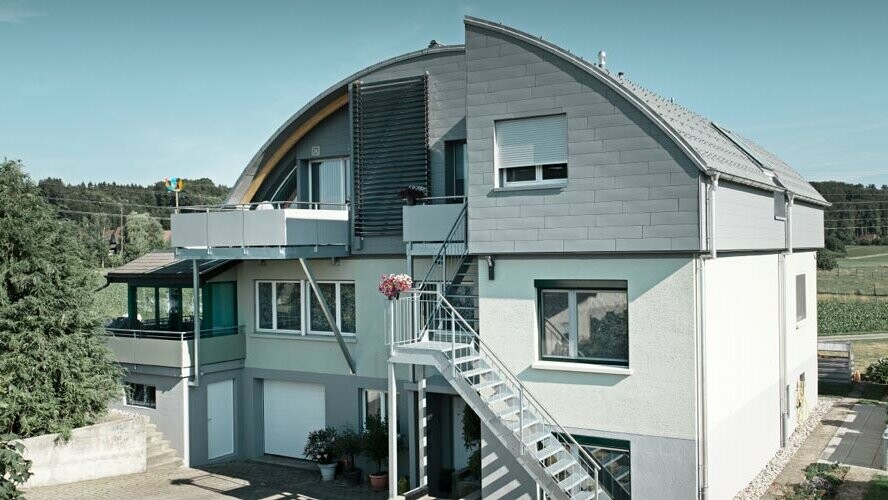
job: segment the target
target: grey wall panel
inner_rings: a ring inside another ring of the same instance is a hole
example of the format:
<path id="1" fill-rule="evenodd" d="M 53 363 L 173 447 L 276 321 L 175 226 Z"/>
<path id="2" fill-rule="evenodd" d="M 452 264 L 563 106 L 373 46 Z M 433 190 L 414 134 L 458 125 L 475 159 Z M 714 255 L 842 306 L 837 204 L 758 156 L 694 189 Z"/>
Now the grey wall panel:
<path id="1" fill-rule="evenodd" d="M 336 157 L 347 156 L 350 152 L 348 107 L 346 106 L 332 114 L 306 134 L 296 145 L 296 158 L 301 160 L 313 157 L 312 148 L 317 146 L 320 150 L 320 157 Z"/>
<path id="2" fill-rule="evenodd" d="M 785 247 L 785 221 L 775 219 L 773 193 L 721 181 L 716 192 L 715 211 L 715 229 L 716 249 L 721 250 L 744 250 L 777 249 Z"/>
<path id="3" fill-rule="evenodd" d="M 698 169 L 648 119 L 592 76 L 542 50 L 479 27 L 466 26 L 467 104 L 469 224 L 470 251 L 474 253 L 509 253 L 694 250 L 700 248 L 698 225 Z M 495 189 L 493 132 L 495 120 L 564 113 L 568 121 L 568 184 L 562 188 L 509 192 Z"/>
<path id="4" fill-rule="evenodd" d="M 820 208 L 810 205 L 795 203 L 792 208 L 792 218 L 791 222 L 792 228 L 792 236 L 794 248 L 822 248 L 824 245 L 824 211 Z"/>

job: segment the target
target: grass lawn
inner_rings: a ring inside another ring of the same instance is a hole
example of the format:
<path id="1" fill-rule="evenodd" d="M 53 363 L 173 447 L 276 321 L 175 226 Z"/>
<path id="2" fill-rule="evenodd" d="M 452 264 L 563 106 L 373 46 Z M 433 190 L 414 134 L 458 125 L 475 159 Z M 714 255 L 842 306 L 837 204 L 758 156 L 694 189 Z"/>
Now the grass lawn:
<path id="1" fill-rule="evenodd" d="M 818 271 L 818 290 L 823 293 L 860 294 L 872 295 L 874 293 L 881 295 L 888 295 L 888 246 L 884 245 L 874 246 L 846 246 L 846 255 L 837 259 L 838 268 L 831 271 Z"/>
<path id="2" fill-rule="evenodd" d="M 880 357 L 884 357 L 888 356 L 888 338 L 881 340 L 859 340 L 853 341 L 852 346 L 854 357 L 854 367 L 864 373 L 866 368 Z"/>
<path id="3" fill-rule="evenodd" d="M 870 482 L 870 486 L 863 500 L 888 500 L 888 476 L 878 475 Z"/>

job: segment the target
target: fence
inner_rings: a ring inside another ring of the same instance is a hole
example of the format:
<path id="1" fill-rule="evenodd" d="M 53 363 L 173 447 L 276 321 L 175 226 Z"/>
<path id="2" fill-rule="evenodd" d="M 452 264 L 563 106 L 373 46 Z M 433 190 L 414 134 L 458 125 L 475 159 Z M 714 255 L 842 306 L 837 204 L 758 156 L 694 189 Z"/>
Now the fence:
<path id="1" fill-rule="evenodd" d="M 850 383 L 854 365 L 853 349 L 850 341 L 846 342 L 818 342 L 817 346 L 818 352 L 818 377 L 820 382 L 838 383 L 845 384 Z"/>

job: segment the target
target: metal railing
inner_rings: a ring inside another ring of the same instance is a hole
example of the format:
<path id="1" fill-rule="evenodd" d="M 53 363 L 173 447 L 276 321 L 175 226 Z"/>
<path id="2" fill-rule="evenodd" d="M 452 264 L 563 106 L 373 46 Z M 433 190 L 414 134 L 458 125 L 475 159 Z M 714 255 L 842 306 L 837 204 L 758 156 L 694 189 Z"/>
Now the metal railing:
<path id="1" fill-rule="evenodd" d="M 175 331 L 143 329 L 137 329 L 110 327 L 104 329 L 109 336 L 138 339 L 149 339 L 179 341 L 194 340 L 194 330 L 189 330 Z M 202 329 L 200 332 L 201 339 L 235 335 L 243 333 L 243 325 Z"/>
<path id="2" fill-rule="evenodd" d="M 348 201 L 341 203 L 298 201 L 269 201 L 246 203 L 223 204 L 213 205 L 191 205 L 178 208 L 180 213 L 198 213 L 221 212 L 252 211 L 257 210 L 303 209 L 312 210 L 348 210 L 350 204 Z"/>
<path id="3" fill-rule="evenodd" d="M 570 452 L 584 472 L 589 475 L 594 484 L 580 484 L 581 489 L 594 491 L 594 498 L 598 499 L 598 485 L 602 486 L 613 500 L 629 499 L 629 494 L 618 481 L 567 432 L 481 338 L 470 325 L 440 292 L 418 289 L 414 289 L 403 293 L 392 302 L 392 321 L 388 343 L 393 350 L 397 346 L 420 342 L 430 342 L 449 343 L 452 376 L 463 373 L 462 364 L 456 362 L 464 351 L 474 351 L 502 381 L 504 386 L 519 400 L 517 437 L 521 443 L 523 454 L 526 446 L 524 439 L 524 413 L 529 412 L 539 421 L 539 425 L 548 432 Z"/>
<path id="4" fill-rule="evenodd" d="M 442 291 L 446 293 L 448 287 L 452 281 L 452 277 L 462 264 L 468 254 L 467 227 L 467 206 L 465 203 L 433 259 L 430 267 L 424 277 L 415 288 L 419 290 L 431 290 L 431 285 L 442 284 Z"/>

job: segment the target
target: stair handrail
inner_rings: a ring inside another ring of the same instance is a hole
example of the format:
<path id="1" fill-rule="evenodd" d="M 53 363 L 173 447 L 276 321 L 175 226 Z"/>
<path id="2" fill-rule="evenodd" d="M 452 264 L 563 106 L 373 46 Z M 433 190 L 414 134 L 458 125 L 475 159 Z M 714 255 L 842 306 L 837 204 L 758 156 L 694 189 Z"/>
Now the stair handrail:
<path id="1" fill-rule="evenodd" d="M 449 231 L 432 261 L 432 264 L 425 275 L 416 288 L 422 290 L 429 280 L 432 274 L 440 265 L 440 260 L 447 257 L 447 248 L 455 242 L 454 239 L 457 229 L 460 225 L 465 223 L 465 219 L 467 214 L 467 203 L 464 203 L 459 213 Z M 464 235 L 463 242 L 466 250 L 463 254 L 467 253 L 468 242 Z M 447 285 L 447 276 L 442 276 L 442 280 L 445 284 L 445 290 Z"/>
<path id="2" fill-rule="evenodd" d="M 437 291 L 428 291 L 417 289 L 412 289 L 404 293 L 417 297 L 421 295 L 435 295 L 439 305 L 437 310 L 443 307 L 460 323 L 463 330 L 477 344 L 479 352 L 483 351 L 497 366 L 498 370 L 506 376 L 512 384 L 522 391 L 524 399 L 537 411 L 541 417 L 547 420 L 546 424 L 555 428 L 553 434 L 556 439 L 568 441 L 579 456 L 575 458 L 589 466 L 594 473 L 595 488 L 600 488 L 602 475 L 607 476 L 613 484 L 622 488 L 622 486 L 599 461 L 589 454 L 573 437 L 546 409 L 544 405 L 537 400 L 529 390 L 512 372 L 498 356 L 494 353 L 492 349 L 483 342 L 480 336 L 443 295 Z M 417 339 L 421 339 L 424 335 L 416 333 Z M 607 492 L 612 496 L 612 492 Z"/>

